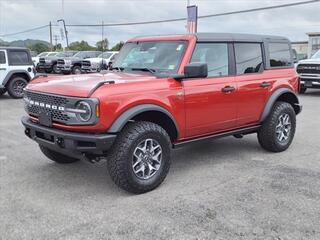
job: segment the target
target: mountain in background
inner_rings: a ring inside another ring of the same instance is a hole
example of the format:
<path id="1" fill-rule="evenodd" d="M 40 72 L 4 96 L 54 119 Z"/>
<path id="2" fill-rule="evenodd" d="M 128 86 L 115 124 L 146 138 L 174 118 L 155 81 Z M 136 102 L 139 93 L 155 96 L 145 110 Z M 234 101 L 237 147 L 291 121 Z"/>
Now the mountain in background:
<path id="1" fill-rule="evenodd" d="M 5 41 L 1 39 L 0 40 L 0 46 L 4 46 L 21 47 L 27 47 L 38 43 L 42 43 L 48 46 L 49 46 L 49 42 L 41 40 L 32 39 L 20 40 L 10 41 L 12 42 Z"/>

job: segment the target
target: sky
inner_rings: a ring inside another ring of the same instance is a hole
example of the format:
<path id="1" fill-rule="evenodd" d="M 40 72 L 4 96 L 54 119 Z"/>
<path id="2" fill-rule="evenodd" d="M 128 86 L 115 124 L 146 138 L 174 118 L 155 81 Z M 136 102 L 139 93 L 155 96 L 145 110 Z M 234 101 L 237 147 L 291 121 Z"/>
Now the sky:
<path id="1" fill-rule="evenodd" d="M 67 24 L 89 24 L 116 23 L 147 21 L 186 17 L 186 10 L 187 0 L 69 0 L 0 0 L 0 35 L 17 32 L 47 24 L 51 21 L 55 25 L 58 19 L 64 18 Z M 291 41 L 300 41 L 307 40 L 306 32 L 320 32 L 320 2 L 306 5 L 248 13 L 203 19 L 199 19 L 198 26 L 198 32 L 221 32 L 266 34 L 287 36 Z M 120 41 L 125 41 L 135 36 L 146 35 L 186 33 L 186 21 L 177 22 L 132 26 L 104 27 L 104 36 L 108 38 L 111 47 Z M 198 5 L 198 15 L 228 12 L 295 2 L 303 0 L 189 0 L 191 5 Z M 93 45 L 102 38 L 102 27 L 68 27 L 69 42 L 84 40 Z M 49 41 L 49 28 L 46 28 L 27 33 L 1 38 L 3 40 L 8 41 L 31 38 Z M 59 27 L 53 27 L 53 34 L 60 36 Z"/>

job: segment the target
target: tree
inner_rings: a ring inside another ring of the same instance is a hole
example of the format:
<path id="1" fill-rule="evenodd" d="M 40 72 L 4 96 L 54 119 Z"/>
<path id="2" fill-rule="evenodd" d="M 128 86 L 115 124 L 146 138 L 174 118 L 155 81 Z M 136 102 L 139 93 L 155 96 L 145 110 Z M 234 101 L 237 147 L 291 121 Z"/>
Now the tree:
<path id="1" fill-rule="evenodd" d="M 38 53 L 38 54 L 42 52 L 46 52 L 50 50 L 49 46 L 43 43 L 36 43 L 28 46 L 31 51 L 34 51 Z"/>
<path id="2" fill-rule="evenodd" d="M 96 48 L 88 44 L 90 43 L 87 42 L 82 40 L 81 42 L 78 41 L 70 43 L 69 46 L 69 50 L 80 51 L 85 51 L 96 50 Z"/>
<path id="3" fill-rule="evenodd" d="M 111 48 L 111 51 L 119 51 L 122 47 L 124 44 L 123 40 L 122 42 L 121 40 L 120 42 L 116 44 L 116 45 Z"/>
<path id="4" fill-rule="evenodd" d="M 106 38 L 102 40 L 97 42 L 96 45 L 98 51 L 103 51 L 108 49 L 109 43 L 108 39 Z"/>
<path id="5" fill-rule="evenodd" d="M 53 50 L 56 51 L 63 51 L 62 45 L 59 43 L 57 45 L 53 46 Z"/>

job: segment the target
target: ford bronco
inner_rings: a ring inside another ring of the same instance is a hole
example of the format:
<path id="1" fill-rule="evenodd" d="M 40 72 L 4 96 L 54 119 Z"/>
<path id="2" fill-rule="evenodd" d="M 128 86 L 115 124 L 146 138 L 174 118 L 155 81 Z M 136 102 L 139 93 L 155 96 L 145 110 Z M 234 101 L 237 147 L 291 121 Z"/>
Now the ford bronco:
<path id="1" fill-rule="evenodd" d="M 25 108 L 28 114 L 22 118 L 26 135 L 38 143 L 42 152 L 50 159 L 58 163 L 70 163 L 83 159 L 93 162 L 103 159 L 107 159 L 108 170 L 114 182 L 123 189 L 135 193 L 147 192 L 159 186 L 168 173 L 170 165 L 170 153 L 173 148 L 196 141 L 233 135 L 239 139 L 247 134 L 257 133 L 259 144 L 265 149 L 272 152 L 281 152 L 289 147 L 295 135 L 296 123 L 296 115 L 302 110 L 298 99 L 299 81 L 294 68 L 290 43 L 285 37 L 239 34 L 199 33 L 197 34 L 139 37 L 129 40 L 121 50 L 111 70 L 98 74 L 71 76 L 42 76 L 33 80 L 25 89 Z"/>

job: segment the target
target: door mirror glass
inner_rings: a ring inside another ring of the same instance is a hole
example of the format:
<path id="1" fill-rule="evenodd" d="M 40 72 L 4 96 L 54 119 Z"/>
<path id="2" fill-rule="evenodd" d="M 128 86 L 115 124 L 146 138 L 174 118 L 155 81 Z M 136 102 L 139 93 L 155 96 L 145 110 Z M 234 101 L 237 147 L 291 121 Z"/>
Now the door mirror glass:
<path id="1" fill-rule="evenodd" d="M 184 71 L 184 77 L 187 78 L 206 78 L 208 75 L 208 68 L 206 63 L 190 63 L 186 65 L 185 64 Z"/>

